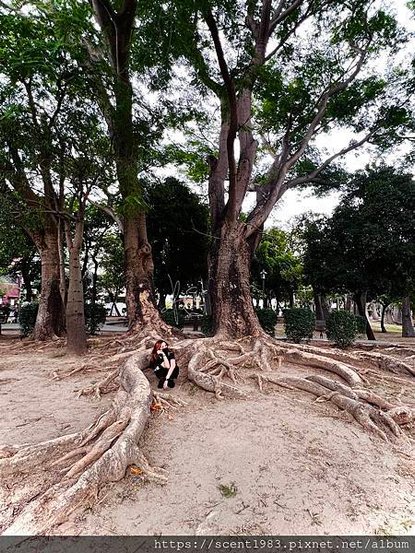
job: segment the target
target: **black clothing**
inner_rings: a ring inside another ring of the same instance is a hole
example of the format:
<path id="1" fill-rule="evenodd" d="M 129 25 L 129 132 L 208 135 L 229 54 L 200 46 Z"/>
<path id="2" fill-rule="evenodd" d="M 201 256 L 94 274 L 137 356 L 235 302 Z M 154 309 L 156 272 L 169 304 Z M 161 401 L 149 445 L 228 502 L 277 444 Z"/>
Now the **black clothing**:
<path id="1" fill-rule="evenodd" d="M 164 383 L 167 375 L 170 369 L 163 366 L 163 356 L 161 353 L 157 355 L 156 362 L 155 366 L 153 366 L 154 373 L 159 380 L 158 384 L 158 388 L 163 388 Z M 167 382 L 168 388 L 173 388 L 175 385 L 174 379 L 178 378 L 179 372 L 179 368 L 176 366 Z M 169 362 L 175 358 L 173 352 L 167 349 L 163 349 Z"/>

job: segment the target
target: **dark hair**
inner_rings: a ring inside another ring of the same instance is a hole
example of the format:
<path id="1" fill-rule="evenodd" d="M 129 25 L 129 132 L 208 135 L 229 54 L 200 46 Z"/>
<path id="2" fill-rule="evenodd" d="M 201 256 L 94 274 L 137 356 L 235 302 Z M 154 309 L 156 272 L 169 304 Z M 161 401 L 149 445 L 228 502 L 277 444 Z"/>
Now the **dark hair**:
<path id="1" fill-rule="evenodd" d="M 161 348 L 161 344 L 164 343 L 165 343 L 168 348 L 168 346 L 167 342 L 164 341 L 166 340 L 157 340 L 153 348 L 150 359 L 150 364 L 151 366 L 155 366 L 156 364 L 158 354 Z"/>

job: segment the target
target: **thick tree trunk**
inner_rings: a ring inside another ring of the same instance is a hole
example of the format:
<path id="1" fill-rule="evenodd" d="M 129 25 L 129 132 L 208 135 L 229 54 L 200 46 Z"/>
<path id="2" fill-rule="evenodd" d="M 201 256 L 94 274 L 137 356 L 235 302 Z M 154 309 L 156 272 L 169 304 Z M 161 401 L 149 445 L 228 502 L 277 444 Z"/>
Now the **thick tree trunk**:
<path id="1" fill-rule="evenodd" d="M 250 291 L 250 268 L 252 249 L 244 237 L 245 226 L 237 221 L 232 224 L 228 222 L 223 225 L 220 232 L 220 240 L 215 241 L 211 250 L 209 262 L 209 293 L 212 307 L 213 327 L 215 334 L 221 337 L 236 338 L 249 335 L 257 336 L 263 333 L 254 309 Z"/>
<path id="2" fill-rule="evenodd" d="M 86 353 L 87 349 L 87 341 L 85 325 L 83 286 L 80 259 L 80 250 L 72 247 L 69 251 L 69 277 L 68 294 L 66 310 L 67 344 L 67 348 L 68 352 L 77 355 L 82 355 Z"/>
<path id="3" fill-rule="evenodd" d="M 57 231 L 55 225 L 45 226 L 42 239 L 37 239 L 36 243 L 41 259 L 41 290 L 38 313 L 34 330 L 34 338 L 37 340 L 46 340 L 57 336 L 61 336 L 64 331 L 64 307 L 61 296 L 60 287 L 59 244 Z"/>
<path id="4" fill-rule="evenodd" d="M 162 320 L 156 305 L 152 281 L 153 269 L 153 264 L 151 252 L 151 248 L 147 240 L 145 224 L 145 216 L 143 212 L 134 217 L 130 216 L 125 222 L 124 234 L 125 267 L 126 289 L 126 300 L 128 321 L 130 330 L 142 330 L 144 326 L 161 330 L 165 328 L 166 324 Z"/>
<path id="5" fill-rule="evenodd" d="M 410 296 L 405 296 L 402 300 L 402 337 L 415 337 L 415 330 L 413 324 L 411 310 Z"/>
<path id="6" fill-rule="evenodd" d="M 354 299 L 356 303 L 359 315 L 365 318 L 366 324 L 366 331 L 367 339 L 376 341 L 376 339 L 367 316 L 366 309 L 366 299 L 367 293 L 363 292 L 361 293 L 356 293 Z"/>

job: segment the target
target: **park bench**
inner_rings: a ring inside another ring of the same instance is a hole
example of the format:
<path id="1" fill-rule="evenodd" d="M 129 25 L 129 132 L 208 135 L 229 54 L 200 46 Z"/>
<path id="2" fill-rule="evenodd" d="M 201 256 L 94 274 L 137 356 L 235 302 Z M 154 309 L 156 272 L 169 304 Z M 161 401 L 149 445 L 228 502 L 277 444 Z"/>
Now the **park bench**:
<path id="1" fill-rule="evenodd" d="M 324 337 L 324 333 L 326 333 L 326 324 L 325 320 L 316 320 L 315 323 L 315 331 L 320 333 L 320 338 L 322 338 Z"/>

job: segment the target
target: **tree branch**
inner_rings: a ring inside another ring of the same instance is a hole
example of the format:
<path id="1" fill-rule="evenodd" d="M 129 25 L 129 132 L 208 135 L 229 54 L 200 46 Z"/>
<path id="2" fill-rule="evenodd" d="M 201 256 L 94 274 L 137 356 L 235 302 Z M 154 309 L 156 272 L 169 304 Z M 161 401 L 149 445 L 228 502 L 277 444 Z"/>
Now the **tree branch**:
<path id="1" fill-rule="evenodd" d="M 206 8 L 203 12 L 204 17 L 210 31 L 214 44 L 219 65 L 222 77 L 226 88 L 229 108 L 229 125 L 227 139 L 227 149 L 229 176 L 229 200 L 228 202 L 230 214 L 234 213 L 234 209 L 236 188 L 236 166 L 234 152 L 234 144 L 236 137 L 238 120 L 237 119 L 237 104 L 235 88 L 233 80 L 229 72 L 223 51 L 216 22 L 210 9 Z"/>

